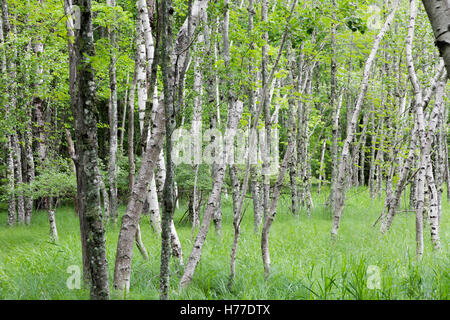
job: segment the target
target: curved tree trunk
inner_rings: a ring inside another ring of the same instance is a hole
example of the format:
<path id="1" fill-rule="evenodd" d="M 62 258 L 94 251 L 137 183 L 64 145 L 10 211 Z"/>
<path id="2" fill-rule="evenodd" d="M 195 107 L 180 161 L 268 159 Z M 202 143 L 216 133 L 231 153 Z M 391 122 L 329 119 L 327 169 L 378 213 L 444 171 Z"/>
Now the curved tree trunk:
<path id="1" fill-rule="evenodd" d="M 438 48 L 441 57 L 443 58 L 447 72 L 447 77 L 450 77 L 450 31 L 448 27 L 450 19 L 450 4 L 448 1 L 432 0 L 422 0 L 423 4 L 425 8 L 433 30 L 436 39 L 435 43 Z"/>
<path id="2" fill-rule="evenodd" d="M 145 195 L 148 190 L 148 184 L 151 180 L 156 164 L 162 148 L 162 144 L 166 129 L 165 127 L 164 105 L 160 100 L 158 104 L 154 109 L 155 112 L 152 127 L 151 135 L 144 153 L 141 166 L 127 206 L 126 212 L 122 219 L 122 224 L 118 242 L 116 258 L 116 263 L 114 275 L 114 288 L 120 290 L 128 290 L 130 281 L 131 269 L 131 264 L 133 249 L 133 241 L 135 237 L 137 227 L 144 204 Z M 192 26 L 197 26 L 201 16 L 205 11 L 208 4 L 207 0 L 195 0 L 192 6 L 192 11 L 190 20 L 186 19 L 178 33 L 175 48 L 167 53 L 171 55 L 172 59 L 177 58 L 179 63 L 177 67 L 183 66 L 186 58 L 186 52 L 181 50 L 181 48 L 186 48 L 190 40 L 188 33 L 188 24 L 191 31 L 196 29 Z M 171 244 L 166 240 L 165 245 L 166 247 Z M 180 55 L 173 54 L 181 51 Z M 171 66 L 175 66 L 174 62 Z"/>
<path id="3" fill-rule="evenodd" d="M 335 198 L 335 207 L 333 223 L 331 234 L 333 238 L 337 238 L 338 230 L 340 224 L 340 220 L 345 203 L 345 192 L 346 168 L 350 153 L 350 146 L 353 140 L 361 109 L 367 90 L 370 71 L 381 41 L 393 20 L 400 0 L 395 0 L 392 10 L 386 20 L 382 29 L 381 29 L 374 42 L 373 47 L 365 64 L 361 87 L 357 102 L 352 114 L 351 121 L 348 125 L 347 130 L 347 136 L 343 147 L 341 159 L 339 166 Z"/>

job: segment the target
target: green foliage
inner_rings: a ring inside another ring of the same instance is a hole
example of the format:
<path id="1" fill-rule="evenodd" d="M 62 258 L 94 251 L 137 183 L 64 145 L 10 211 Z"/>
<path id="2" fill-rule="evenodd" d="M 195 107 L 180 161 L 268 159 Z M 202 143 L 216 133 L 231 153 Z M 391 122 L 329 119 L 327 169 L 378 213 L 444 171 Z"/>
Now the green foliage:
<path id="1" fill-rule="evenodd" d="M 180 191 L 187 194 L 191 194 L 194 188 L 195 174 L 195 169 L 190 165 L 185 164 L 181 164 L 175 168 L 175 180 Z M 210 166 L 204 164 L 200 164 L 198 170 L 197 185 L 197 189 L 201 191 L 205 194 L 207 194 L 211 191 L 213 182 L 211 176 L 211 171 Z"/>
<path id="2" fill-rule="evenodd" d="M 46 197 L 51 197 L 65 199 L 73 198 L 77 191 L 76 176 L 72 169 L 70 161 L 72 161 L 62 158 L 56 158 L 51 161 L 47 161 L 44 166 L 38 168 L 36 177 L 31 183 L 18 185 L 14 191 L 16 193 L 23 193 L 23 195 L 35 199 Z"/>

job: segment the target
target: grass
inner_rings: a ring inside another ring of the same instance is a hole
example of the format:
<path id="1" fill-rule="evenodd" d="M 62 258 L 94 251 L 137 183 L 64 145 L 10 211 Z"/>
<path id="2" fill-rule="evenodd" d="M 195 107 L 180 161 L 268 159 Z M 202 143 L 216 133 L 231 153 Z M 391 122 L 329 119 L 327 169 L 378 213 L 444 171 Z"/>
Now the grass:
<path id="1" fill-rule="evenodd" d="M 425 254 L 420 262 L 415 257 L 415 218 L 413 213 L 400 213 L 395 217 L 392 228 L 387 236 L 380 236 L 379 227 L 371 228 L 382 209 L 383 199 L 372 201 L 366 189 L 353 189 L 348 193 L 346 206 L 341 223 L 338 242 L 334 245 L 330 240 L 331 218 L 322 205 L 323 197 L 314 197 L 315 207 L 309 220 L 303 211 L 298 218 L 291 215 L 289 208 L 290 199 L 287 195 L 280 200 L 278 213 L 271 231 L 270 245 L 272 266 L 270 279 L 264 280 L 260 249 L 260 236 L 253 233 L 252 206 L 248 207 L 244 218 L 236 268 L 237 274 L 232 292 L 228 290 L 229 260 L 232 241 L 232 216 L 230 199 L 223 199 L 223 238 L 217 237 L 212 226 L 192 283 L 187 291 L 179 292 L 177 286 L 182 272 L 176 264 L 172 263 L 171 289 L 171 299 L 442 299 L 448 300 L 450 283 L 449 267 L 450 209 L 444 194 L 441 227 L 441 249 L 438 253 L 432 250 L 428 224 L 424 232 Z M 57 209 L 56 218 L 60 239 L 56 245 L 50 242 L 46 212 L 35 212 L 31 227 L 21 226 L 10 228 L 5 223 L 0 226 L 0 299 L 89 299 L 89 289 L 69 290 L 66 284 L 69 274 L 66 269 L 73 264 L 81 267 L 81 253 L 78 221 L 71 207 Z M 149 252 L 149 260 L 145 261 L 135 248 L 132 268 L 131 289 L 126 298 L 112 291 L 112 299 L 159 299 L 160 239 L 152 232 L 147 216 L 141 224 L 144 242 Z M 106 234 L 110 281 L 112 282 L 117 240 L 120 227 L 108 225 Z M 188 257 L 192 246 L 190 225 L 176 225 L 183 246 L 185 261 Z M 381 278 L 381 289 L 368 289 L 368 281 L 371 276 L 367 272 L 370 265 L 378 267 Z M 7 221 L 5 207 L 0 210 L 0 221 Z M 176 224 L 186 209 L 182 207 L 176 212 Z"/>

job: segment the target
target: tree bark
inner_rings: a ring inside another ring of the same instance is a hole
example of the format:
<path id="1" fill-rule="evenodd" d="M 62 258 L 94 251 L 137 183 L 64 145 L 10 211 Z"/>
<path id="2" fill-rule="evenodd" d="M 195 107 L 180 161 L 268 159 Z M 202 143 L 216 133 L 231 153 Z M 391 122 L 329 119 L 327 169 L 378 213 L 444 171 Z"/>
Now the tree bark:
<path id="1" fill-rule="evenodd" d="M 448 130 L 448 123 L 447 125 L 448 117 L 448 109 L 444 107 L 443 125 L 444 125 L 442 141 L 443 139 L 443 145 L 444 167 L 444 175 L 446 183 L 447 189 L 447 202 L 450 202 L 450 185 L 449 156 L 447 140 Z"/>
<path id="2" fill-rule="evenodd" d="M 194 184 L 192 196 L 192 236 L 193 238 L 195 229 L 200 223 L 200 218 L 198 210 L 198 201 L 199 194 L 197 186 L 198 178 L 199 166 L 201 163 L 201 143 L 200 139 L 202 131 L 202 96 L 203 92 L 202 88 L 203 84 L 203 79 L 200 67 L 200 57 L 196 57 L 194 63 L 194 84 L 193 88 L 196 94 L 194 98 L 193 105 L 192 126 L 191 133 L 192 131 L 193 141 L 192 146 L 195 176 L 194 179 Z M 202 35 L 199 35 L 199 43 L 203 42 Z"/>
<path id="3" fill-rule="evenodd" d="M 219 81 L 217 75 L 210 71 L 208 63 L 215 64 L 217 59 L 217 55 L 216 44 L 213 40 L 209 26 L 207 22 L 209 17 L 205 14 L 203 18 L 204 25 L 204 37 L 206 49 L 207 62 L 204 67 L 203 73 L 206 75 L 205 80 L 205 88 L 208 105 L 211 105 L 209 120 L 209 129 L 213 130 L 220 126 L 220 104 Z M 212 220 L 215 228 L 216 233 L 220 238 L 222 234 L 222 220 L 221 199 L 221 195 L 220 193 L 217 199 L 218 203 L 215 205 L 216 211 L 214 211 Z M 218 164 L 214 161 L 211 166 L 211 174 L 213 187 L 215 182 L 215 178 L 218 168 Z M 212 109 L 212 104 L 215 100 L 216 104 L 216 110 Z M 212 134 L 211 139 L 211 144 L 214 144 L 215 137 Z M 215 153 L 211 155 L 213 158 L 218 156 Z"/>
<path id="4" fill-rule="evenodd" d="M 128 105 L 129 89 L 130 91 L 129 84 L 129 72 L 127 71 L 126 81 L 125 98 L 124 96 L 123 108 L 122 119 L 120 129 L 119 151 L 123 154 L 124 148 L 123 150 L 123 145 L 125 133 L 126 118 L 128 113 Z"/>
<path id="5" fill-rule="evenodd" d="M 258 165 L 253 161 L 250 170 L 250 189 L 252 196 L 253 201 L 254 223 L 254 232 L 259 233 L 260 226 L 262 222 L 262 212 L 263 210 L 261 200 L 260 192 L 261 188 L 260 184 L 258 180 Z M 252 85 L 248 89 L 248 102 L 249 108 L 251 115 L 251 121 L 254 122 L 257 111 L 255 100 L 255 91 Z M 253 0 L 249 0 L 248 9 L 248 32 L 250 36 L 253 30 L 254 26 L 254 17 L 256 13 Z M 253 61 L 252 57 L 249 57 L 248 71 L 254 82 L 255 80 L 255 73 L 253 65 Z M 253 41 L 250 45 L 250 49 L 254 49 Z M 253 160 L 256 160 L 255 156 Z"/>
<path id="6" fill-rule="evenodd" d="M 14 194 L 16 184 L 15 183 L 15 162 L 14 133 L 6 133 L 7 142 L 6 145 L 7 168 L 6 172 L 8 183 L 8 192 L 10 192 L 8 203 L 8 225 L 13 226 L 17 221 L 17 214 L 16 197 Z M 10 80 L 6 85 L 6 94 L 9 101 L 6 105 L 5 119 L 8 119 L 12 105 L 14 108 L 14 88 L 15 70 L 14 62 L 7 58 L 6 50 L 14 50 L 14 48 L 10 48 L 10 46 L 5 46 L 5 51 L 2 55 L 2 73 L 10 75 Z M 9 19 L 9 14 L 7 2 L 6 0 L 1 0 L 2 12 L 1 41 L 2 44 L 8 41 L 11 36 L 11 27 Z"/>
<path id="7" fill-rule="evenodd" d="M 97 117 L 95 103 L 95 86 L 93 69 L 89 57 L 95 55 L 94 48 L 91 5 L 91 0 L 74 0 L 73 4 L 80 6 L 80 29 L 75 31 L 75 42 L 73 46 L 75 57 L 76 71 L 74 93 L 72 97 L 72 111 L 74 118 L 74 125 L 76 136 L 76 159 L 79 212 L 82 221 L 81 226 L 85 231 L 85 244 L 86 256 L 89 262 L 89 271 L 91 283 L 91 299 L 109 299 L 109 290 L 105 241 L 105 232 L 101 216 L 98 176 L 98 166 Z"/>
<path id="8" fill-rule="evenodd" d="M 297 169 L 298 165 L 298 159 L 297 154 L 294 150 L 288 164 L 289 168 L 289 172 L 291 193 L 291 211 L 293 215 L 298 215 L 299 211 L 299 204 L 298 202 L 299 198 L 298 181 L 297 183 L 298 175 Z M 290 116 L 289 120 L 288 141 L 292 141 L 295 145 L 296 150 L 302 146 L 296 145 L 297 142 L 296 137 L 297 127 L 296 122 L 297 120 L 295 116 Z M 298 115 L 297 111 L 298 105 L 294 99 L 295 95 L 294 89 L 289 97 L 289 103 L 292 107 L 292 115 Z M 291 66 L 292 70 L 298 69 L 298 77 L 297 81 L 300 81 L 301 76 L 302 72 L 301 67 L 296 68 L 295 61 L 291 61 Z M 295 88 L 294 77 L 291 72 L 290 82 L 292 81 L 293 88 Z M 319 185 L 319 191 L 320 189 L 320 183 Z"/>
<path id="9" fill-rule="evenodd" d="M 134 152 L 135 118 L 135 97 L 137 78 L 137 67 L 138 59 L 136 53 L 135 61 L 135 65 L 133 77 L 130 90 L 129 97 L 128 106 L 126 106 L 128 110 L 128 137 L 127 135 L 128 143 L 128 153 L 127 151 L 128 157 L 129 166 L 128 181 L 128 189 L 131 194 L 135 180 L 135 174 L 136 168 Z"/>
<path id="10" fill-rule="evenodd" d="M 116 64 L 117 63 L 116 52 L 117 48 L 114 22 L 113 20 L 113 25 L 108 28 L 108 35 L 110 43 L 110 53 L 109 76 L 110 97 L 108 110 L 109 120 L 109 156 L 108 177 L 110 197 L 110 217 L 113 223 L 117 223 L 118 215 L 117 173 L 117 161 L 118 139 L 118 114 L 117 91 Z M 116 0 L 107 0 L 106 4 L 114 9 L 116 5 Z"/>
<path id="11" fill-rule="evenodd" d="M 35 175 L 35 168 L 33 152 L 32 147 L 33 139 L 32 132 L 31 113 L 31 109 L 27 112 L 29 119 L 27 122 L 24 136 L 25 142 L 24 146 L 26 167 L 27 168 L 26 173 L 26 183 L 30 184 L 34 181 Z M 30 226 L 32 217 L 33 207 L 34 202 L 33 197 L 25 197 L 24 202 L 25 200 L 25 224 Z"/>
<path id="12" fill-rule="evenodd" d="M 200 227 L 195 240 L 194 245 L 184 270 L 184 273 L 180 281 L 179 285 L 181 289 L 185 288 L 189 285 L 192 280 L 196 268 L 201 257 L 202 250 L 209 228 L 212 218 L 218 204 L 218 199 L 222 188 L 225 172 L 225 165 L 220 165 L 217 170 L 214 183 L 213 188 L 209 197 L 208 201 Z"/>
<path id="13" fill-rule="evenodd" d="M 332 141 L 331 146 L 331 160 L 332 158 L 331 176 L 330 191 L 328 204 L 333 213 L 335 209 L 335 192 L 337 179 L 338 165 L 338 142 L 340 134 L 339 125 L 340 103 L 336 104 L 337 92 L 336 72 L 337 66 L 335 55 L 335 47 L 336 27 L 334 23 L 332 23 L 331 30 L 331 62 L 330 66 L 331 72 L 330 103 L 333 109 Z M 333 17 L 335 17 L 336 5 L 336 0 L 333 0 Z M 341 102 L 342 96 L 338 98 L 340 102 Z"/>
<path id="14" fill-rule="evenodd" d="M 14 194 L 15 184 L 14 155 L 14 151 L 11 140 L 11 135 L 7 135 L 7 168 L 8 190 L 10 193 L 8 204 L 8 223 L 11 227 L 17 222 L 16 199 Z"/>
<path id="15" fill-rule="evenodd" d="M 447 77 L 450 77 L 450 31 L 448 27 L 450 19 L 450 4 L 448 1 L 432 0 L 421 0 L 424 6 L 431 24 L 434 33 L 435 39 L 435 44 L 439 51 L 441 57 L 443 58 L 447 72 Z"/>
<path id="16" fill-rule="evenodd" d="M 17 133 L 11 135 L 14 158 L 15 176 L 15 181 L 16 185 L 20 186 L 24 183 L 23 178 L 22 169 L 22 165 L 21 148 L 18 141 Z M 24 192 L 18 191 L 16 196 L 17 200 L 17 222 L 21 224 L 25 224 L 25 205 L 23 193 Z"/>
<path id="17" fill-rule="evenodd" d="M 271 81 L 267 79 L 267 54 L 268 32 L 265 28 L 263 31 L 262 39 L 263 43 L 261 51 L 261 95 L 262 99 L 260 101 L 263 109 L 264 119 L 265 136 L 263 141 L 262 152 L 262 183 L 263 199 L 264 219 L 266 219 L 270 209 L 270 164 L 271 130 L 271 119 L 269 94 L 271 87 L 270 85 Z M 267 0 L 262 0 L 261 7 L 261 20 L 263 25 L 267 24 L 268 6 Z"/>
<path id="18" fill-rule="evenodd" d="M 57 209 L 53 207 L 53 201 L 55 201 L 51 198 L 49 198 L 48 220 L 49 221 L 50 231 L 51 242 L 57 242 L 59 238 L 58 239 L 58 234 L 57 229 L 55 215 L 55 209 Z"/>
<path id="19" fill-rule="evenodd" d="M 326 180 L 326 175 L 324 171 L 324 159 L 326 148 L 327 141 L 328 140 L 324 139 L 322 148 L 320 164 L 319 170 L 319 174 L 318 191 L 318 195 L 322 194 L 321 193 L 322 178 Z"/>

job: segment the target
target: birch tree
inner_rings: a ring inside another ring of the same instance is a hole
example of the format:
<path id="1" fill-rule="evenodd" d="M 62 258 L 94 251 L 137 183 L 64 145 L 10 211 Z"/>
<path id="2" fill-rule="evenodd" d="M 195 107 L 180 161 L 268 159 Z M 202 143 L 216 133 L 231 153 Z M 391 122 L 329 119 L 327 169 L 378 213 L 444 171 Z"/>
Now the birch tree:
<path id="1" fill-rule="evenodd" d="M 148 189 L 148 184 L 154 172 L 155 166 L 161 151 L 163 139 L 166 131 L 165 126 L 164 104 L 160 96 L 158 105 L 155 109 L 152 127 L 152 133 L 142 158 L 142 163 L 132 191 L 129 200 L 126 211 L 122 219 L 122 224 L 118 242 L 117 249 L 114 277 L 114 288 L 118 290 L 129 290 L 131 271 L 131 262 L 133 254 L 133 242 L 136 232 L 137 225 L 143 208 L 145 196 Z M 189 43 L 189 38 L 187 35 L 188 27 L 194 30 L 207 7 L 209 1 L 201 0 L 196 0 L 192 5 L 191 18 L 184 22 L 178 33 L 174 48 L 173 50 L 166 53 L 171 56 L 172 66 L 176 66 L 174 62 L 178 59 L 177 69 L 183 64 L 186 57 L 186 51 L 181 48 L 186 48 Z M 165 245 L 167 248 L 168 243 L 166 238 Z M 161 292 L 164 293 L 166 289 L 164 287 Z"/>
<path id="2" fill-rule="evenodd" d="M 347 162 L 349 158 L 350 146 L 353 140 L 359 116 L 367 90 L 370 71 L 381 41 L 386 33 L 394 18 L 399 2 L 399 0 L 395 0 L 391 12 L 387 18 L 382 28 L 375 39 L 373 46 L 368 58 L 365 63 L 359 96 L 352 114 L 351 120 L 347 127 L 347 136 L 343 146 L 341 158 L 339 165 L 336 188 L 334 218 L 331 232 L 332 238 L 336 238 L 337 235 L 341 217 L 345 202 L 345 183 Z"/>
<path id="3" fill-rule="evenodd" d="M 110 197 L 110 214 L 113 222 L 116 224 L 118 217 L 117 178 L 117 161 L 118 139 L 118 114 L 117 91 L 117 86 L 116 65 L 117 61 L 116 52 L 117 49 L 116 44 L 116 35 L 114 21 L 111 26 L 108 27 L 108 36 L 110 43 L 110 56 L 109 75 L 110 95 L 108 112 L 109 116 L 109 133 L 110 137 L 109 146 L 109 161 L 108 174 Z M 115 0 L 107 0 L 107 6 L 111 6 L 112 10 L 115 10 L 116 2 Z"/>
<path id="4" fill-rule="evenodd" d="M 434 33 L 435 39 L 435 43 L 439 51 L 441 57 L 443 58 L 447 72 L 447 76 L 450 76 L 450 31 L 448 27 L 448 22 L 450 19 L 450 4 L 448 1 L 444 1 L 422 0 L 424 6 L 431 24 Z"/>

